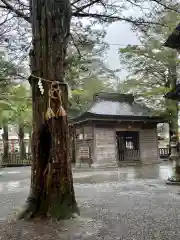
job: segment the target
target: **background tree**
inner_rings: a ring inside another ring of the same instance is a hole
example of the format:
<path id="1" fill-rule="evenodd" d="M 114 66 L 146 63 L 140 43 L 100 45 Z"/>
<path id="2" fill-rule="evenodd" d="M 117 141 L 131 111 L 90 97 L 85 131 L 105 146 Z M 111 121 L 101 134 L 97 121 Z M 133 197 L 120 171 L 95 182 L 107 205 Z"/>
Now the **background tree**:
<path id="1" fill-rule="evenodd" d="M 12 109 L 13 106 L 12 105 L 8 98 L 8 91 L 16 84 L 15 77 L 16 73 L 17 75 L 17 69 L 15 65 L 7 61 L 4 52 L 0 52 L 0 99 L 0 124 L 3 130 L 2 138 L 3 140 L 3 161 L 8 161 L 9 146 L 8 141 L 9 143 L 8 130 L 9 114 Z"/>
<path id="2" fill-rule="evenodd" d="M 18 126 L 18 130 L 17 134 L 19 138 L 20 156 L 21 160 L 25 159 L 25 154 L 26 152 L 24 138 L 25 131 L 29 133 L 29 136 L 31 140 L 32 120 L 32 112 L 31 95 L 30 90 L 27 86 L 23 85 L 17 85 L 16 87 L 12 88 L 10 92 L 9 93 L 9 99 L 12 101 L 13 105 L 13 109 L 10 113 L 9 117 L 10 121 L 10 123 L 16 126 Z"/>
<path id="3" fill-rule="evenodd" d="M 103 60 L 106 56 L 106 51 L 109 47 L 103 40 L 104 35 L 102 31 L 98 34 L 95 30 L 94 35 L 94 40 L 91 40 L 86 37 L 76 39 L 75 45 L 78 46 L 78 51 L 72 49 L 68 51 L 68 56 L 67 60 L 69 64 L 67 66 L 65 78 L 71 90 L 70 110 L 70 114 L 72 113 L 77 114 L 87 103 L 93 99 L 93 95 L 101 91 L 114 91 L 113 82 L 118 78 L 116 74 L 119 70 L 113 71 L 107 67 Z M 101 42 L 101 44 L 97 46 L 97 42 Z"/>
<path id="4" fill-rule="evenodd" d="M 75 115 L 81 111 L 88 102 L 92 101 L 94 94 L 95 94 L 102 91 L 110 92 L 114 91 L 113 85 L 114 79 L 114 78 L 118 78 L 117 77 L 114 72 L 106 67 L 103 63 L 103 62 L 98 59 L 93 59 L 90 61 L 82 61 L 81 59 L 80 63 L 79 63 L 72 67 L 68 73 L 67 82 L 69 78 L 73 84 L 69 84 L 71 89 L 70 109 L 69 113 L 73 113 L 73 111 Z"/>
<path id="5" fill-rule="evenodd" d="M 127 80 L 119 86 L 125 91 L 132 92 L 138 96 L 139 100 L 149 106 L 154 112 L 154 114 L 161 114 L 169 120 L 170 126 L 170 130 L 171 134 L 178 132 L 178 104 L 176 101 L 168 100 L 164 98 L 165 93 L 175 86 L 179 75 L 178 69 L 179 63 L 178 57 L 176 51 L 163 47 L 163 44 L 167 38 L 168 35 L 176 25 L 179 20 L 179 15 L 168 11 L 169 12 L 161 13 L 161 20 L 169 24 L 169 28 L 167 28 L 156 26 L 151 27 L 146 35 L 142 35 L 140 40 L 141 42 L 141 46 L 129 46 L 123 49 L 120 49 L 120 60 L 122 64 L 126 65 L 130 73 Z"/>
<path id="6" fill-rule="evenodd" d="M 156 21 L 152 13 L 152 9 L 157 9 L 156 13 L 161 10 L 167 8 L 172 7 L 172 3 L 168 1 L 162 7 L 162 4 L 155 1 L 132 0 L 132 1 L 127 0 L 122 2 L 116 2 L 99 0 L 91 1 L 78 0 L 78 1 L 71 1 L 72 14 L 70 42 L 74 45 L 74 39 L 80 38 L 84 35 L 89 38 L 95 29 L 100 32 L 99 28 L 103 29 L 114 21 L 124 21 L 130 23 L 132 26 L 133 30 L 140 29 L 146 32 L 151 24 L 161 25 L 165 24 L 160 21 Z M 18 60 L 19 64 L 23 62 L 27 64 L 28 54 L 31 44 L 31 37 L 32 39 L 31 31 L 32 21 L 30 12 L 32 0 L 31 1 L 27 0 L 19 1 L 21 0 L 0 0 L 0 8 L 2 8 L 0 25 L 2 29 L 1 34 L 1 42 L 8 44 L 8 49 L 11 54 L 11 58 Z M 128 13 L 127 9 L 133 9 L 134 13 L 139 12 L 139 16 Z M 173 9 L 177 10 L 177 4 L 174 2 Z"/>

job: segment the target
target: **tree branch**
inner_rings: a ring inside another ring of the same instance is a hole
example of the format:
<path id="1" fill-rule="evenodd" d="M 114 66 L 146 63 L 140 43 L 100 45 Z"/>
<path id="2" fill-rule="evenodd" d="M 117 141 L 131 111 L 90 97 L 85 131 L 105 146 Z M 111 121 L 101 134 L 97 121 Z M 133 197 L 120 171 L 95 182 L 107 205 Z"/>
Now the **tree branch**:
<path id="1" fill-rule="evenodd" d="M 72 41 L 74 45 L 77 50 L 79 57 L 80 59 L 82 56 L 80 50 L 73 37 L 72 34 L 70 34 Z"/>
<path id="2" fill-rule="evenodd" d="M 16 17 L 22 18 L 28 22 L 29 23 L 31 23 L 31 19 L 30 17 L 26 15 L 22 12 L 17 9 L 6 0 L 1 0 L 1 1 L 4 5 L 5 6 L 0 6 L 2 8 L 4 8 L 13 12 L 18 16 Z"/>
<path id="3" fill-rule="evenodd" d="M 76 11 L 77 12 L 72 12 L 72 16 L 76 17 L 80 17 L 82 18 L 84 17 L 89 18 L 93 18 L 100 19 L 106 21 L 110 21 L 108 20 L 115 21 L 124 21 L 134 24 L 136 26 L 140 26 L 144 24 L 144 25 L 149 24 L 153 25 L 166 26 L 162 23 L 156 22 L 151 22 L 143 20 L 134 20 L 130 18 L 116 16 L 108 15 L 93 13 L 80 13 Z"/>
<path id="4" fill-rule="evenodd" d="M 160 0 L 152 0 L 150 1 L 154 2 L 159 5 L 168 10 L 173 11 L 179 13 L 180 13 L 180 11 L 177 10 L 179 9 L 176 9 L 173 7 L 167 5 Z"/>
<path id="5" fill-rule="evenodd" d="M 91 1 L 87 4 L 81 7 L 80 8 L 76 7 L 77 11 L 76 10 L 77 13 L 81 12 L 85 9 L 92 6 L 93 5 L 97 3 L 101 2 L 101 0 L 95 0 Z"/>

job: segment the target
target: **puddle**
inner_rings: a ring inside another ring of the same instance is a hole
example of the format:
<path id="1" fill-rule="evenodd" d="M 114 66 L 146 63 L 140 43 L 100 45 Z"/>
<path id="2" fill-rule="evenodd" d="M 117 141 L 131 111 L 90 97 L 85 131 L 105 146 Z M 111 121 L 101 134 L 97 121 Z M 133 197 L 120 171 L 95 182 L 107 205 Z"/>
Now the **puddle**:
<path id="1" fill-rule="evenodd" d="M 20 174 L 20 171 L 0 171 L 0 176 L 14 174 Z"/>
<path id="2" fill-rule="evenodd" d="M 0 183 L 0 191 L 1 193 L 4 189 L 4 187 L 2 183 Z"/>
<path id="3" fill-rule="evenodd" d="M 10 171 L 8 172 L 6 173 L 8 174 L 20 174 L 20 171 Z"/>
<path id="4" fill-rule="evenodd" d="M 11 181 L 13 182 L 8 182 L 7 185 L 7 190 L 10 191 L 14 191 L 17 189 L 15 188 L 20 188 L 20 181 Z"/>

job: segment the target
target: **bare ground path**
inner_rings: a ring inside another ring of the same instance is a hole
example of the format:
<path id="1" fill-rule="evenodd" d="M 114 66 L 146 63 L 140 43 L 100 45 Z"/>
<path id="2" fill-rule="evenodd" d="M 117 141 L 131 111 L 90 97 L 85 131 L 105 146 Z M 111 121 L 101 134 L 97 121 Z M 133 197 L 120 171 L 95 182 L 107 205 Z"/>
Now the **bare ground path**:
<path id="1" fill-rule="evenodd" d="M 132 167 L 122 168 L 118 171 L 117 170 L 105 171 L 101 170 L 87 171 L 80 171 L 74 172 L 75 190 L 77 199 L 81 212 L 81 217 L 79 218 L 57 223 L 44 223 L 37 221 L 34 223 L 21 222 L 8 224 L 4 228 L 4 222 L 5 218 L 23 204 L 29 191 L 29 185 L 30 169 L 26 168 L 0 169 L 0 212 L 1 228 L 0 239 L 6 240 L 15 239 L 20 240 L 31 239 L 41 239 L 45 240 L 54 239 L 59 239 L 63 240 L 68 239 L 88 239 L 92 240 L 97 239 L 103 239 L 108 240 L 112 239 L 137 240 L 172 240 L 179 240 L 180 232 L 180 195 L 178 194 L 179 186 L 168 186 L 164 184 L 164 180 L 171 175 L 171 166 L 166 164 L 160 164 L 162 165 L 146 166 L 139 168 Z"/>

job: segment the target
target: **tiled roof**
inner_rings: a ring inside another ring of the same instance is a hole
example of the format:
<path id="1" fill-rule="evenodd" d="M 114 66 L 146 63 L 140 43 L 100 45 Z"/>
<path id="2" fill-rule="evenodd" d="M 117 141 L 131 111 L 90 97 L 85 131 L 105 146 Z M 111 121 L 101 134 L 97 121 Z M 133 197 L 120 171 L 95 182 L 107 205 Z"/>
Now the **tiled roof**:
<path id="1" fill-rule="evenodd" d="M 97 118 L 95 117 L 100 118 L 104 117 L 109 119 L 118 118 L 124 119 L 133 117 L 137 119 L 138 118 L 140 119 L 152 117 L 152 113 L 151 112 L 148 108 L 141 105 L 135 102 L 134 99 L 133 95 L 129 94 L 109 93 L 98 93 L 100 94 L 94 96 L 94 100 L 89 104 L 89 107 L 86 107 L 82 113 L 78 116 L 72 119 L 74 121 L 82 119 Z"/>
<path id="2" fill-rule="evenodd" d="M 87 112 L 100 115 L 125 116 L 150 116 L 151 114 L 148 110 L 148 109 L 142 107 L 138 104 L 134 102 L 131 103 L 123 101 L 117 101 L 105 100 L 99 99 L 101 100 L 96 101 L 92 106 Z"/>

